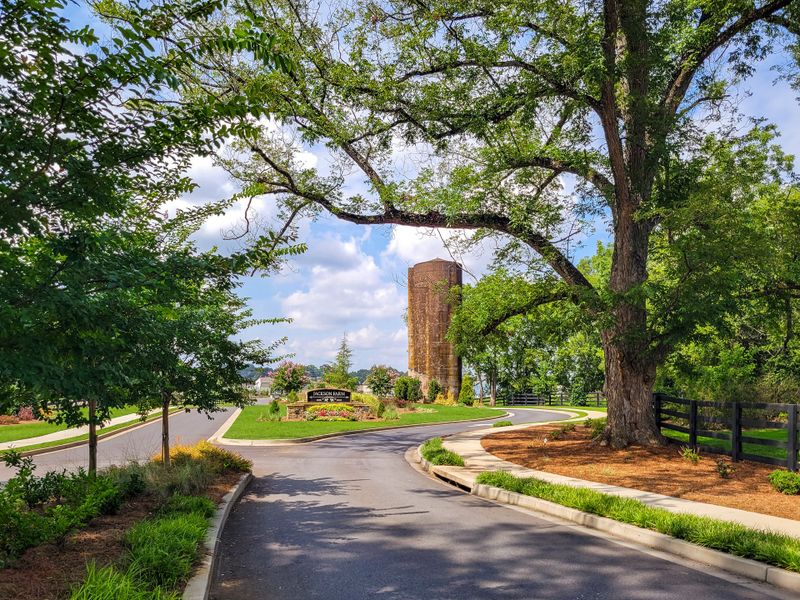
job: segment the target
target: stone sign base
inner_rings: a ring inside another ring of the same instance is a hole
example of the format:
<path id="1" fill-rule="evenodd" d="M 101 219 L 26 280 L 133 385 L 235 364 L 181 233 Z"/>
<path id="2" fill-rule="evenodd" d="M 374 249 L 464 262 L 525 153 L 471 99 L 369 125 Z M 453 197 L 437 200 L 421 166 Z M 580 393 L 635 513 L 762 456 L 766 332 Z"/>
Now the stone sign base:
<path id="1" fill-rule="evenodd" d="M 305 412 L 308 407 L 321 405 L 328 406 L 332 403 L 324 402 L 298 402 L 300 403 L 287 404 L 287 421 L 296 421 L 305 420 Z M 370 415 L 370 407 L 368 404 L 353 402 L 348 402 L 346 405 L 353 408 L 356 416 L 356 420 L 366 420 Z"/>

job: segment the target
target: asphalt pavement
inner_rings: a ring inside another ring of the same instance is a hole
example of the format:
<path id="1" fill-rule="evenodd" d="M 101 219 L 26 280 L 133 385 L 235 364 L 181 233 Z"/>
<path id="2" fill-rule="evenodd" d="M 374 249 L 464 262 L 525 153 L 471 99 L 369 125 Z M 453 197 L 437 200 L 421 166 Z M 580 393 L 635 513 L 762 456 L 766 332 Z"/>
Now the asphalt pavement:
<path id="1" fill-rule="evenodd" d="M 212 600 L 263 600 L 456 599 L 642 599 L 729 600 L 790 597 L 776 589 L 599 536 L 584 529 L 562 524 L 465 494 L 412 468 L 403 457 L 407 449 L 430 437 L 462 431 L 479 425 L 467 423 L 358 434 L 303 445 L 235 449 L 253 460 L 255 478 L 226 523 L 211 596 Z M 560 418 L 551 413 L 513 409 L 515 422 Z"/>
<path id="2" fill-rule="evenodd" d="M 137 428 L 113 435 L 98 441 L 98 467 L 120 464 L 133 460 L 142 461 L 160 452 L 161 442 L 161 420 L 157 419 Z M 173 414 L 170 418 L 170 444 L 192 444 L 209 437 L 222 425 L 231 413 L 233 409 L 226 409 L 209 416 L 193 411 L 189 413 L 181 412 Z M 34 457 L 38 474 L 48 470 L 65 468 L 71 470 L 81 467 L 88 468 L 88 446 L 84 444 L 73 448 L 49 452 Z M 6 481 L 13 475 L 13 471 L 0 462 L 0 481 Z"/>

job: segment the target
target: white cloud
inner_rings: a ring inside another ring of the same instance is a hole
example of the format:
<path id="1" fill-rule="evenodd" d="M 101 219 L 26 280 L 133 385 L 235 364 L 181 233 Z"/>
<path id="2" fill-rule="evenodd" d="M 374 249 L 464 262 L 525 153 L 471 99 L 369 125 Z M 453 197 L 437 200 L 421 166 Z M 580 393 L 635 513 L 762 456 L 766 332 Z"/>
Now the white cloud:
<path id="1" fill-rule="evenodd" d="M 392 319 L 400 318 L 405 307 L 406 300 L 394 282 L 386 280 L 374 260 L 361 249 L 361 241 L 355 238 L 343 239 L 330 236 L 319 244 L 314 244 L 304 262 L 312 262 L 307 286 L 288 295 L 281 303 L 285 315 L 293 319 L 293 328 L 316 330 L 337 330 L 344 331 L 360 321 Z"/>

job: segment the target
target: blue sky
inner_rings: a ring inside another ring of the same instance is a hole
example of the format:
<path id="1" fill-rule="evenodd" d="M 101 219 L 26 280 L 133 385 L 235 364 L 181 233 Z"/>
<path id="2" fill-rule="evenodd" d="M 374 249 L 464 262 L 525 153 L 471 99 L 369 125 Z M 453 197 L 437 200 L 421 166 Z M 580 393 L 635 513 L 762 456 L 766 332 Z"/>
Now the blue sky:
<path id="1" fill-rule="evenodd" d="M 354 351 L 354 368 L 366 368 L 379 362 L 403 370 L 407 369 L 406 328 L 403 318 L 406 307 L 406 275 L 408 267 L 420 261 L 450 257 L 438 233 L 405 227 L 366 227 L 351 225 L 328 216 L 301 224 L 302 239 L 308 244 L 308 252 L 291 262 L 278 276 L 247 278 L 240 291 L 247 298 L 256 318 L 291 317 L 291 324 L 257 326 L 245 333 L 247 338 L 260 337 L 268 343 L 279 337 L 289 337 L 285 350 L 295 354 L 294 360 L 303 363 L 323 364 L 333 359 L 341 337 L 345 332 Z M 775 83 L 776 74 L 772 67 L 789 59 L 784 55 L 780 55 L 760 65 L 756 74 L 741 91 L 740 108 L 745 115 L 763 117 L 777 125 L 782 134 L 781 142 L 786 152 L 800 155 L 800 109 L 795 92 L 784 82 Z M 230 197 L 238 187 L 222 169 L 213 165 L 209 158 L 195 160 L 191 173 L 199 188 L 179 204 L 193 204 Z M 228 213 L 205 224 L 198 236 L 199 245 L 230 244 L 222 239 L 224 232 L 241 224 L 242 206 L 238 204 Z M 480 250 L 460 257 L 468 271 L 478 276 L 486 271 L 491 259 L 491 247 L 487 244 Z M 593 252 L 596 239 L 606 239 L 608 235 L 601 223 L 577 251 L 577 257 Z M 69 8 L 68 16 L 75 21 L 101 27 L 83 4 Z M 255 202 L 255 209 L 265 220 L 275 213 L 266 201 Z M 307 148 L 307 160 L 312 164 L 323 159 L 320 153 Z"/>

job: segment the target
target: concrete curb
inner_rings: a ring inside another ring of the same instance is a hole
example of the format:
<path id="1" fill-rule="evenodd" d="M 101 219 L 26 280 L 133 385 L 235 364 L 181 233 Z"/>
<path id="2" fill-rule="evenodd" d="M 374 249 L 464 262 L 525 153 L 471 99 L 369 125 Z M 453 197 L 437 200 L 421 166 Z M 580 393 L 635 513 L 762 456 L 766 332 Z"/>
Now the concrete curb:
<path id="1" fill-rule="evenodd" d="M 219 550 L 219 544 L 224 526 L 234 506 L 246 489 L 253 477 L 252 473 L 245 473 L 234 487 L 223 497 L 221 505 L 217 509 L 205 538 L 202 559 L 200 565 L 195 569 L 194 574 L 189 580 L 182 596 L 182 600 L 207 600 L 209 596 L 214 568 Z"/>
<path id="2" fill-rule="evenodd" d="M 481 421 L 491 421 L 510 416 L 510 413 L 506 412 L 499 416 L 451 421 L 444 421 L 429 423 L 413 424 L 381 427 L 339 432 L 301 438 L 291 438 L 268 440 L 231 439 L 223 437 L 225 432 L 231 427 L 235 419 L 227 421 L 208 441 L 219 445 L 234 446 L 257 447 L 285 446 L 308 443 L 331 438 L 343 436 L 415 427 L 421 427 Z"/>
<path id="3" fill-rule="evenodd" d="M 729 572 L 795 592 L 800 591 L 800 574 L 752 560 L 707 548 L 663 534 L 581 511 L 544 500 L 481 484 L 476 484 L 456 467 L 448 467 L 432 465 L 422 457 L 420 445 L 410 454 L 424 470 L 434 476 L 452 483 L 476 496 L 500 503 L 523 508 L 603 532 L 626 541 L 716 567 Z"/>
<path id="4" fill-rule="evenodd" d="M 115 437 L 116 435 L 126 433 L 132 430 L 152 424 L 156 422 L 160 422 L 160 415 L 142 422 L 138 420 L 130 424 L 110 432 L 102 433 L 98 434 L 98 442 Z M 88 444 L 88 439 L 76 441 L 49 447 L 26 451 L 20 449 L 20 453 L 22 457 L 33 456 L 64 450 Z M 181 409 L 177 409 L 170 412 L 170 416 L 184 411 Z M 0 450 L 0 455 L 5 452 L 16 449 L 16 447 L 4 450 Z"/>

